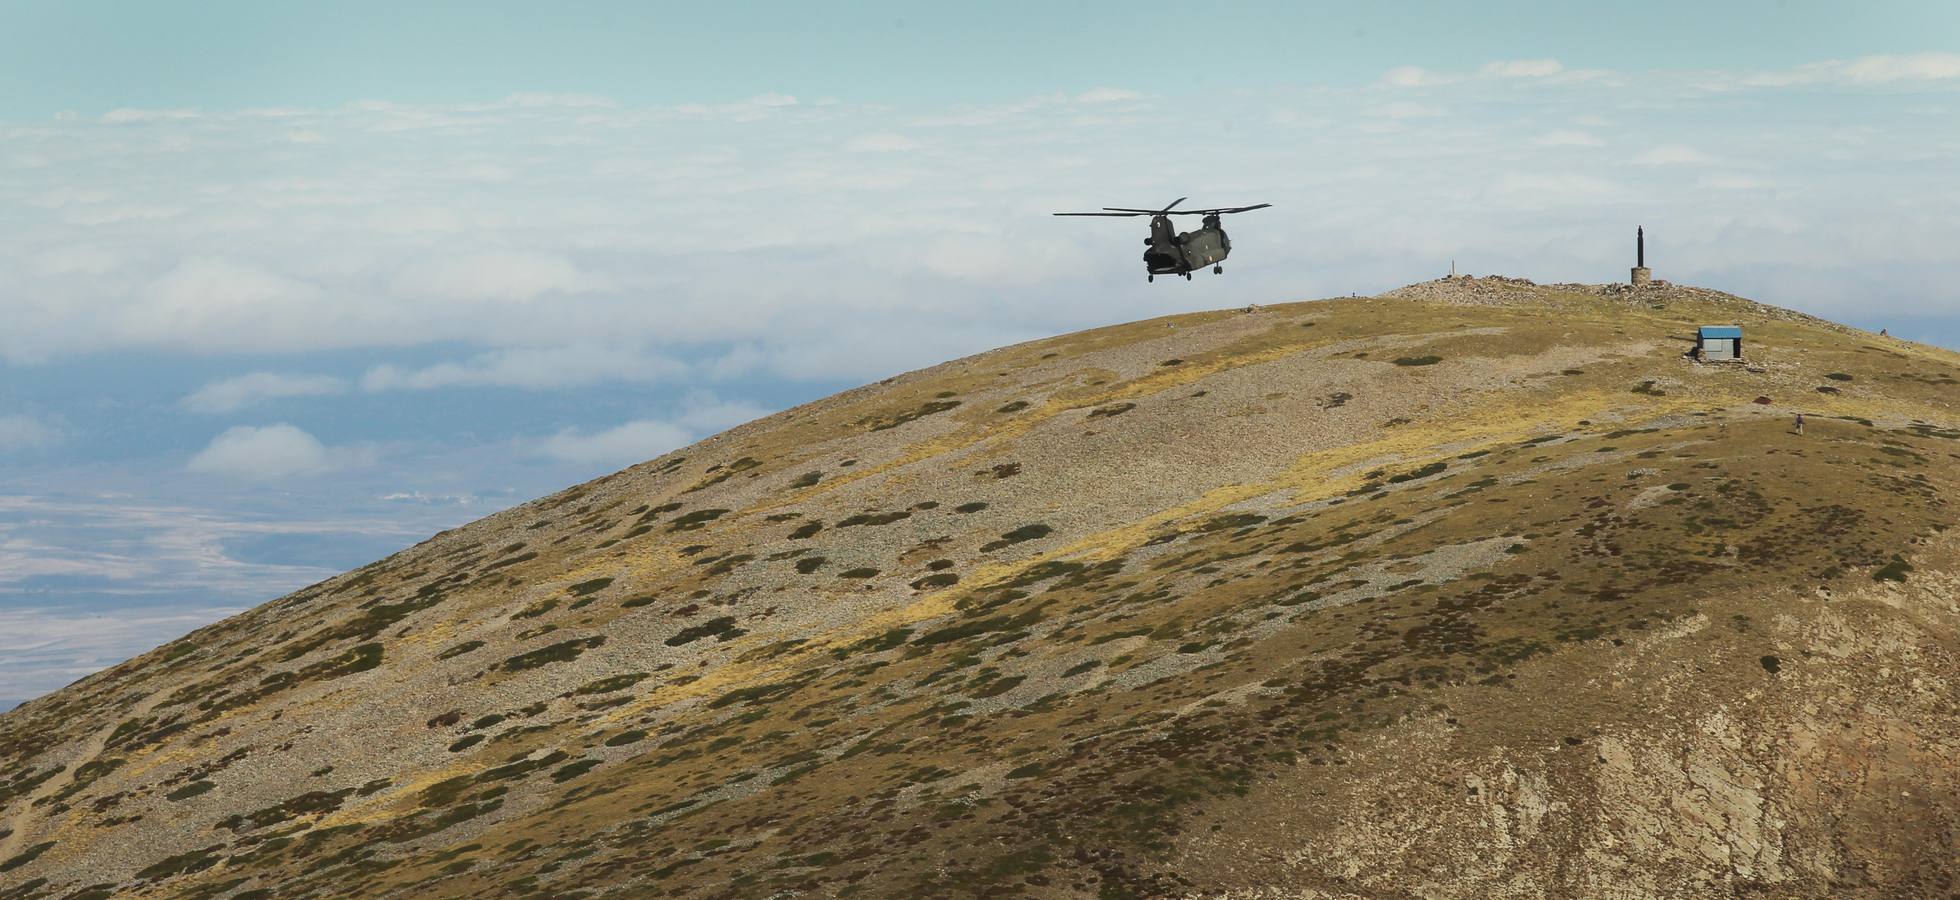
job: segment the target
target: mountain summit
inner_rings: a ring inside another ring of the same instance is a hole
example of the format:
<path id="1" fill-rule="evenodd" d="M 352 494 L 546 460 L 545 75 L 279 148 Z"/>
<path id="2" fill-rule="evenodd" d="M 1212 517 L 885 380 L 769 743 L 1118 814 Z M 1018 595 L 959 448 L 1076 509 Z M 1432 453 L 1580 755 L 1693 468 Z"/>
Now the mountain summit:
<path id="1" fill-rule="evenodd" d="M 209 627 L 0 716 L 0 897 L 1155 896 L 1927 896 L 1954 891 L 1960 831 L 1960 512 L 1960 356 L 1714 292 L 1454 278 L 1384 295 L 1172 316 L 1007 347 L 863 387 L 762 419 L 652 461 L 498 514 Z M 1687 357 L 1698 325 L 1741 325 L 1743 361 L 1701 364 Z"/>

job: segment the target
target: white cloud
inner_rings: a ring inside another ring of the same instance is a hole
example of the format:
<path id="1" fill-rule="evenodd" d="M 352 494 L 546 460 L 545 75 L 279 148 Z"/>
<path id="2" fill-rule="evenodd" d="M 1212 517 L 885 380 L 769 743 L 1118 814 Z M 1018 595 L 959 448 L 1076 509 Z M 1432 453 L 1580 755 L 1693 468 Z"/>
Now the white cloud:
<path id="1" fill-rule="evenodd" d="M 207 414 L 225 414 L 272 399 L 336 394 L 346 390 L 346 383 L 337 377 L 319 375 L 293 375 L 269 372 L 256 372 L 210 383 L 182 399 L 180 404 L 190 411 Z"/>
<path id="2" fill-rule="evenodd" d="M 1767 72 L 1745 73 L 1734 80 L 1741 85 L 1756 87 L 1780 87 L 1827 84 L 1858 86 L 1936 82 L 1960 79 L 1960 54 L 1936 52 L 1914 54 L 1865 56 L 1847 60 L 1834 60 L 1804 65 L 1791 69 Z"/>
<path id="3" fill-rule="evenodd" d="M 674 420 L 677 424 L 704 435 L 717 433 L 762 417 L 770 411 L 755 404 L 743 401 L 724 401 L 704 392 L 697 392 L 684 399 L 682 412 Z"/>
<path id="4" fill-rule="evenodd" d="M 567 429 L 538 443 L 537 454 L 564 462 L 618 464 L 644 461 L 690 443 L 695 439 L 692 432 L 674 423 L 651 420 L 638 420 L 592 434 L 583 434 L 574 429 Z"/>
<path id="5" fill-rule="evenodd" d="M 1544 147 L 1594 147 L 1603 145 L 1604 141 L 1592 133 L 1576 130 L 1558 130 L 1539 136 L 1532 141 L 1534 145 Z"/>
<path id="6" fill-rule="evenodd" d="M 1085 114 L 1103 105 L 1147 102 L 1143 94 L 1131 90 L 1112 88 L 1095 88 L 1073 95 L 1059 92 L 1031 97 L 1016 101 L 992 104 L 925 116 L 916 120 L 913 124 L 932 128 L 1000 126 L 1045 113 Z M 1080 125 L 1085 119 L 1075 119 L 1070 125 Z"/>
<path id="7" fill-rule="evenodd" d="M 795 96 L 776 92 L 767 92 L 740 101 L 718 104 L 684 104 L 676 107 L 672 110 L 681 117 L 715 119 L 739 122 L 751 122 L 764 119 L 772 114 L 799 106 L 799 101 Z"/>
<path id="8" fill-rule="evenodd" d="M 579 109 L 612 108 L 620 105 L 615 101 L 604 96 L 572 93 L 518 92 L 507 96 L 503 102 L 507 106 L 536 108 L 545 107 L 574 108 Z"/>
<path id="9" fill-rule="evenodd" d="M 1450 84 L 1462 80 L 1460 76 L 1447 75 L 1411 65 L 1404 65 L 1391 68 L 1384 72 L 1380 80 L 1382 84 L 1395 87 L 1418 87 Z"/>
<path id="10" fill-rule="evenodd" d="M 1077 103 L 1094 104 L 1129 101 L 1141 99 L 1142 95 L 1138 92 L 1132 90 L 1108 87 L 1098 87 L 1087 90 L 1076 95 L 1074 99 Z"/>
<path id="11" fill-rule="evenodd" d="M 165 220 L 180 216 L 185 211 L 179 207 L 124 204 L 103 204 L 74 207 L 62 212 L 61 219 L 64 224 L 88 227 L 140 223 Z"/>
<path id="12" fill-rule="evenodd" d="M 440 206 L 414 205 L 387 208 L 375 210 L 369 215 L 368 222 L 377 230 L 391 234 L 404 236 L 449 233 L 461 230 L 469 225 L 467 217 L 458 211 Z"/>
<path id="13" fill-rule="evenodd" d="M 1476 70 L 1473 77 L 1484 79 L 1546 79 L 1561 75 L 1580 75 L 1570 72 L 1556 59 L 1498 60 L 1485 64 Z M 1472 80 L 1473 76 L 1460 73 L 1440 72 L 1413 65 L 1401 65 L 1386 70 L 1378 81 L 1381 85 L 1400 88 L 1435 87 L 1461 84 Z"/>
<path id="14" fill-rule="evenodd" d="M 508 387 L 532 389 L 556 389 L 619 381 L 648 383 L 679 378 L 688 370 L 682 362 L 660 355 L 604 347 L 571 346 L 552 348 L 522 348 L 493 351 L 462 362 L 441 363 L 418 369 L 406 369 L 390 364 L 374 366 L 362 377 L 362 386 L 366 391 L 423 390 L 453 387 Z"/>
<path id="15" fill-rule="evenodd" d="M 445 172 L 446 176 L 458 180 L 488 182 L 499 182 L 510 181 L 516 177 L 516 172 L 509 167 L 488 161 L 479 160 L 458 165 Z"/>
<path id="16" fill-rule="evenodd" d="M 25 414 L 0 414 L 0 452 L 44 450 L 60 443 L 66 438 L 63 430 L 38 417 Z"/>
<path id="17" fill-rule="evenodd" d="M 275 481 L 297 477 L 313 476 L 372 462 L 372 452 L 355 448 L 328 448 L 306 431 L 285 423 L 266 426 L 234 426 L 214 438 L 209 445 L 190 460 L 188 469 L 193 472 L 220 475 L 254 481 Z"/>
<path id="18" fill-rule="evenodd" d="M 466 506 L 476 504 L 481 499 L 472 494 L 431 494 L 420 491 L 398 491 L 379 496 L 377 499 L 392 503 L 404 503 L 422 505 L 449 505 Z"/>
<path id="19" fill-rule="evenodd" d="M 918 140 L 897 133 L 874 133 L 855 138 L 847 144 L 847 149 L 860 152 L 900 152 L 913 150 L 923 146 Z"/>
<path id="20" fill-rule="evenodd" d="M 1511 174 L 1499 178 L 1490 185 L 1485 194 L 1488 199 L 1505 204 L 1517 209 L 1536 210 L 1559 206 L 1588 205 L 1612 202 L 1625 198 L 1627 191 L 1619 183 L 1603 178 L 1584 174 L 1548 172 L 1525 174 Z"/>
<path id="21" fill-rule="evenodd" d="M 1771 182 L 1761 178 L 1749 175 L 1728 173 L 1705 175 L 1697 180 L 1697 186 L 1719 190 L 1750 190 L 1771 187 Z"/>
<path id="22" fill-rule="evenodd" d="M 392 292 L 399 297 L 456 300 L 486 300 L 525 301 L 549 294 L 573 294 L 602 289 L 608 286 L 606 279 L 585 272 L 563 255 L 535 252 L 475 253 L 428 260 L 414 264 L 397 275 L 392 284 Z"/>
<path id="23" fill-rule="evenodd" d="M 118 124 L 193 120 L 202 117 L 198 111 L 189 109 L 148 109 L 118 108 L 102 115 L 100 121 L 105 124 Z"/>
<path id="24" fill-rule="evenodd" d="M 1479 73 L 1487 77 L 1510 78 L 1543 78 L 1557 75 L 1566 70 L 1563 65 L 1555 59 L 1535 59 L 1529 60 L 1498 61 L 1489 63 L 1480 68 Z"/>
<path id="25" fill-rule="evenodd" d="M 1682 165 L 1697 165 L 1710 163 L 1715 160 L 1706 153 L 1688 145 L 1676 143 L 1669 143 L 1655 146 L 1633 158 L 1636 164 L 1655 166 Z"/>
<path id="26" fill-rule="evenodd" d="M 734 347 L 707 364 L 706 373 L 711 380 L 722 381 L 740 377 L 751 373 L 763 367 L 767 359 L 760 349 L 752 344 L 743 343 Z"/>
<path id="27" fill-rule="evenodd" d="M 1932 81 L 1960 79 L 1960 54 L 1946 53 L 1921 53 L 1906 55 L 1879 55 L 1857 58 L 1843 64 L 1839 70 L 1845 79 L 1855 84 L 1869 84 L 1899 81 Z"/>
<path id="28" fill-rule="evenodd" d="M 184 260 L 152 282 L 137 303 L 129 307 L 118 328 L 122 336 L 136 343 L 160 343 L 213 329 L 250 328 L 250 321 L 289 312 L 297 307 L 322 302 L 322 291 L 316 286 L 251 263 L 216 257 L 198 257 Z"/>
<path id="29" fill-rule="evenodd" d="M 668 419 L 640 419 L 595 432 L 568 429 L 532 442 L 531 454 L 564 462 L 583 464 L 625 465 L 650 459 L 708 436 L 765 416 L 771 411 L 747 401 L 724 401 L 705 391 L 696 391 L 683 398 L 681 411 Z"/>
<path id="30" fill-rule="evenodd" d="M 40 272 L 48 276 L 101 276 L 125 266 L 129 261 L 127 257 L 105 248 L 83 245 L 74 245 L 50 249 L 42 253 L 38 260 Z"/>
<path id="31" fill-rule="evenodd" d="M 1395 102 L 1364 110 L 1367 115 L 1375 117 L 1393 119 L 1434 118 L 1447 114 L 1441 107 L 1431 104 L 1422 104 L 1410 102 Z"/>
<path id="32" fill-rule="evenodd" d="M 824 341 L 796 341 L 773 346 L 768 350 L 770 371 L 792 379 L 873 380 L 989 349 L 1040 337 L 1042 333 L 990 323 L 968 322 L 953 328 L 940 327 L 929 319 L 908 321 L 894 317 L 874 322 L 838 323 L 827 333 Z M 1136 318 L 1134 308 L 1121 315 Z"/>

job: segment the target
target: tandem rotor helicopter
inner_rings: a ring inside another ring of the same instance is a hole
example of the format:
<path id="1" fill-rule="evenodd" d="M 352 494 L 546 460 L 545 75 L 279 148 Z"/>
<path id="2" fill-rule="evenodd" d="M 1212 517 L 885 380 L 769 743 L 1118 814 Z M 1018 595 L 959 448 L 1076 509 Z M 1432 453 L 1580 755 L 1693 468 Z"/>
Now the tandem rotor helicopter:
<path id="1" fill-rule="evenodd" d="M 1214 274 L 1222 274 L 1222 262 L 1230 254 L 1230 240 L 1220 223 L 1220 216 L 1269 207 L 1270 203 L 1230 208 L 1194 210 L 1173 210 L 1186 199 L 1180 198 L 1159 210 L 1107 208 L 1100 212 L 1055 213 L 1056 216 L 1151 217 L 1151 235 L 1143 240 L 1148 248 L 1143 256 L 1150 282 L 1158 274 L 1181 275 L 1188 281 L 1195 269 L 1210 265 Z M 1194 231 L 1176 234 L 1168 217 L 1173 215 L 1203 215 L 1202 226 Z"/>

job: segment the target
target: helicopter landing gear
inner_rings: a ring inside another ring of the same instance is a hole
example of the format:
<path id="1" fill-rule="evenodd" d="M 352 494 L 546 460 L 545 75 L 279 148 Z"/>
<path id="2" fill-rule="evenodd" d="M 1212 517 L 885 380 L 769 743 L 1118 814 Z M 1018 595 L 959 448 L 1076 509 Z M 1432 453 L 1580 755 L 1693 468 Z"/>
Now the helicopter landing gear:
<path id="1" fill-rule="evenodd" d="M 1188 272 L 1182 273 L 1188 282 L 1192 277 L 1190 272 L 1186 271 Z"/>
<path id="2" fill-rule="evenodd" d="M 1154 274 L 1147 274 L 1147 282 L 1154 283 Z"/>
<path id="3" fill-rule="evenodd" d="M 1217 275 L 1222 274 L 1222 265 L 1214 265 L 1213 270 L 1213 274 Z"/>

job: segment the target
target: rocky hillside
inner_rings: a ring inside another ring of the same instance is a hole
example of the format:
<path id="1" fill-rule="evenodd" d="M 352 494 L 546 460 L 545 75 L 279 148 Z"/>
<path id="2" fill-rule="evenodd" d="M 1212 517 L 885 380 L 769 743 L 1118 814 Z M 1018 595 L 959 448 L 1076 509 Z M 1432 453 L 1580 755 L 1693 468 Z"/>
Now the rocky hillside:
<path id="1" fill-rule="evenodd" d="M 1710 292 L 1457 279 L 1369 297 L 1174 316 L 1002 348 L 788 410 L 659 459 L 499 514 L 210 627 L 0 716 L 0 897 L 1158 896 L 1331 897 L 1945 896 L 1955 890 L 1960 826 L 1960 356 Z M 1748 363 L 1699 365 L 1684 358 L 1694 324 L 1743 324 Z"/>

